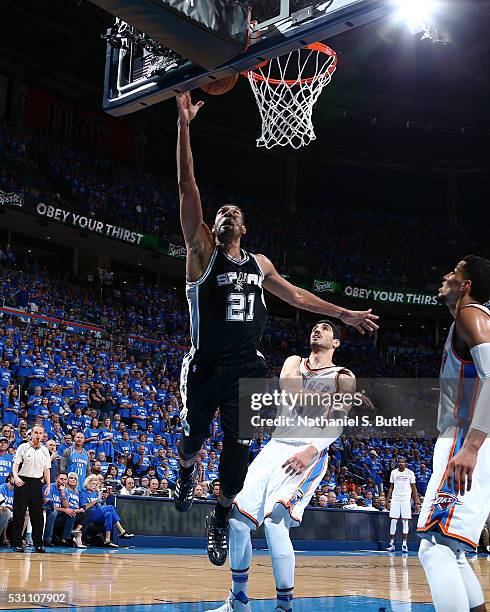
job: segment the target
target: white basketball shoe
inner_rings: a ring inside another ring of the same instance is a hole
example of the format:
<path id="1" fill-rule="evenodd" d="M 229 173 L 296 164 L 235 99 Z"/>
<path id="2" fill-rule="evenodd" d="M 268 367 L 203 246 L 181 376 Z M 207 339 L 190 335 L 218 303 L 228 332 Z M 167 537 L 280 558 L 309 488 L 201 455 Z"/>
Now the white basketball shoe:
<path id="1" fill-rule="evenodd" d="M 206 612 L 251 612 L 250 604 L 248 599 L 242 591 L 235 595 L 231 590 L 226 601 L 220 607 L 209 610 Z"/>

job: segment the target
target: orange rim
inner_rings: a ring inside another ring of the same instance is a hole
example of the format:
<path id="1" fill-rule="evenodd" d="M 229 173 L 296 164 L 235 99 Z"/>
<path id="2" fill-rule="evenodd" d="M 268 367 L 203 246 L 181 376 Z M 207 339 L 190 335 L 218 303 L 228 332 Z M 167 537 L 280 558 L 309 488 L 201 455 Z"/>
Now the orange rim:
<path id="1" fill-rule="evenodd" d="M 304 49 L 308 49 L 314 51 L 330 56 L 333 60 L 325 71 L 317 74 L 313 76 L 302 79 L 293 79 L 285 80 L 268 78 L 261 74 L 254 72 L 257 68 L 261 68 L 269 63 L 271 60 L 267 60 L 257 66 L 252 70 L 243 72 L 244 76 L 251 76 L 255 82 L 266 82 L 273 85 L 278 85 L 285 84 L 291 86 L 297 84 L 308 84 L 312 82 L 325 74 L 332 75 L 337 66 L 337 55 L 333 49 L 322 43 L 316 42 L 305 46 Z"/>

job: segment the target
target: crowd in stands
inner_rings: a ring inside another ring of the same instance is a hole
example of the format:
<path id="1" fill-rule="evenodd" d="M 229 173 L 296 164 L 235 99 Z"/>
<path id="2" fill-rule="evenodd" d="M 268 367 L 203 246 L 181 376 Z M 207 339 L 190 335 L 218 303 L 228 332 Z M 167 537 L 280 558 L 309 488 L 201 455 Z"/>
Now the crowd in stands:
<path id="1" fill-rule="evenodd" d="M 102 294 L 59 271 L 48 269 L 34 259 L 18 260 L 12 249 L 1 252 L 0 287 L 3 305 L 65 322 L 48 324 L 3 313 L 0 323 L 0 499 L 11 500 L 12 490 L 9 475 L 15 448 L 29 437 L 30 428 L 42 423 L 51 457 L 55 499 L 62 452 L 73 446 L 75 433 L 83 432 L 96 484 L 98 503 L 110 506 L 112 495 L 145 495 L 171 498 L 178 471 L 177 447 L 181 436 L 179 378 L 182 359 L 188 348 L 188 318 L 185 300 L 174 288 L 151 285 L 142 281 L 115 284 Z M 246 195 L 235 199 L 245 211 L 249 228 L 245 248 L 270 255 L 281 272 L 289 273 L 294 266 L 312 269 L 317 277 L 355 285 L 391 286 L 416 288 L 438 280 L 437 267 L 475 246 L 463 235 L 451 254 L 435 228 L 411 224 L 406 219 L 385 215 L 382 227 L 363 213 L 302 209 L 290 217 L 281 203 L 260 201 Z M 0 129 L 0 190 L 13 191 L 32 189 L 41 197 L 89 216 L 112 222 L 116 216 L 120 225 L 165 239 L 175 239 L 178 201 L 175 178 L 162 177 L 110 160 L 103 154 L 78 150 L 29 130 L 5 126 Z M 423 496 L 429 478 L 433 448 L 431 440 L 402 437 L 388 439 L 364 438 L 344 434 L 330 449 L 329 470 L 311 502 L 312 506 L 384 511 L 389 475 L 402 455 L 416 475 L 419 494 Z M 338 358 L 360 377 L 431 377 L 437 375 L 440 353 L 431 330 L 381 330 L 376 342 L 345 329 Z M 262 341 L 271 376 L 277 376 L 286 355 L 308 353 L 310 324 L 271 315 Z M 196 499 L 216 499 L 219 491 L 219 461 L 223 437 L 218 410 L 198 459 L 199 481 L 195 489 Z M 206 218 L 211 219 L 221 203 L 230 200 L 226 191 L 200 184 Z M 251 461 L 269 439 L 266 432 L 257 434 L 250 448 Z M 102 333 L 84 333 L 67 322 L 85 321 L 102 329 Z M 393 234 L 405 237 L 393 250 L 388 242 Z M 0 510 L 0 538 L 6 538 L 5 520 Z M 48 494 L 46 510 L 49 514 L 54 503 Z M 60 535 L 61 542 L 70 538 L 66 528 Z M 380 259 L 379 252 L 390 253 L 389 259 Z M 67 475 L 67 488 L 74 476 Z M 81 491 L 86 483 L 77 482 Z"/>
<path id="2" fill-rule="evenodd" d="M 206 219 L 212 220 L 217 209 L 224 201 L 236 201 L 245 211 L 249 230 L 246 247 L 253 252 L 263 252 L 273 260 L 281 272 L 287 272 L 298 267 L 298 273 L 307 268 L 316 278 L 334 280 L 345 285 L 397 288 L 423 289 L 438 283 L 449 262 L 455 261 L 467 252 L 481 251 L 486 237 L 460 226 L 452 241 L 447 241 L 447 228 L 427 220 L 423 225 L 406 216 L 383 213 L 382 225 L 370 212 L 358 212 L 354 210 L 303 205 L 292 215 L 285 208 L 283 202 L 262 201 L 251 193 L 232 197 L 225 190 L 201 183 L 200 188 Z M 110 222 L 117 218 L 122 226 L 167 240 L 179 235 L 177 210 L 178 202 L 176 178 L 155 176 L 147 170 L 113 161 L 102 154 L 72 148 L 43 134 L 10 126 L 5 126 L 0 129 L 0 190 L 21 190 L 34 185 L 42 196 L 80 213 Z M 393 249 L 393 236 L 404 236 Z"/>
<path id="3" fill-rule="evenodd" d="M 93 474 L 101 477 L 97 485 L 100 504 L 118 494 L 171 497 L 178 471 L 177 447 L 181 436 L 179 378 L 181 361 L 188 347 L 186 304 L 174 289 L 147 286 L 144 282 L 122 284 L 120 289 L 101 297 L 89 287 L 77 285 L 59 272 L 48 270 L 34 260 L 18 261 L 14 252 L 6 249 L 1 256 L 0 287 L 4 306 L 65 321 L 60 325 L 3 312 L 0 321 L 0 494 L 9 500 L 9 478 L 15 448 L 29 437 L 29 431 L 36 423 L 45 427 L 45 441 L 52 455 L 52 483 L 56 481 L 64 451 L 73 446 L 76 432 L 83 432 Z M 424 439 L 360 439 L 354 435 L 344 435 L 331 447 L 329 469 L 311 504 L 319 506 L 384 509 L 384 494 L 391 471 L 402 454 L 416 475 L 419 493 L 423 495 L 430 473 L 432 442 Z M 400 332 L 388 333 L 383 350 L 372 341 L 346 332 L 339 354 L 341 361 L 356 371 L 357 377 L 414 376 L 411 368 L 415 362 L 422 373 L 430 367 L 426 349 L 414 339 L 411 346 L 398 346 L 396 356 L 390 343 L 410 344 Z M 305 354 L 308 348 L 310 325 L 271 316 L 262 342 L 272 376 L 277 375 L 285 357 L 292 353 Z M 219 463 L 223 435 L 218 410 L 198 459 L 199 482 L 194 493 L 197 499 L 215 499 L 219 490 Z M 70 332 L 68 322 L 75 320 L 90 321 L 108 330 L 101 338 L 92 333 Z M 251 460 L 269 440 L 267 433 L 259 433 L 250 445 Z M 127 342 L 132 333 L 145 338 L 136 343 Z M 400 356 L 409 355 L 410 367 L 406 370 Z"/>

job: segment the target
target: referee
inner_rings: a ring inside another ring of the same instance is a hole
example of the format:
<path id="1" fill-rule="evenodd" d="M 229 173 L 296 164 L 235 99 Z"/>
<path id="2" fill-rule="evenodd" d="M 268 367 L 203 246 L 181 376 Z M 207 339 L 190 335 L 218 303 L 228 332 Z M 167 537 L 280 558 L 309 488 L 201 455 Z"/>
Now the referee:
<path id="1" fill-rule="evenodd" d="M 49 451 L 40 443 L 44 433 L 44 427 L 37 425 L 32 428 L 31 440 L 20 445 L 17 450 L 14 459 L 12 471 L 15 485 L 13 505 L 12 544 L 16 552 L 25 552 L 22 543 L 22 536 L 26 511 L 28 508 L 32 529 L 33 541 L 36 552 L 44 553 L 43 542 L 43 477 L 45 486 L 50 487 L 50 471 L 51 463 Z"/>

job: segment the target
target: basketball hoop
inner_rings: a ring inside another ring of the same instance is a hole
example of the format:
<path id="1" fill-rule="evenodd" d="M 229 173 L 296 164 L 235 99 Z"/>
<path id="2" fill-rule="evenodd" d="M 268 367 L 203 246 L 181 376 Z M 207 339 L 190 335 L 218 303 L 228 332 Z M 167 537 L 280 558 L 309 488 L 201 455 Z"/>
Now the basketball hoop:
<path id="1" fill-rule="evenodd" d="M 290 146 L 297 149 L 308 144 L 316 138 L 312 121 L 313 107 L 325 86 L 329 84 L 337 66 L 337 55 L 332 49 L 318 42 L 293 51 L 288 54 L 263 63 L 246 73 L 258 106 L 262 123 L 262 134 L 257 140 L 257 146 L 269 149 L 275 146 Z"/>

